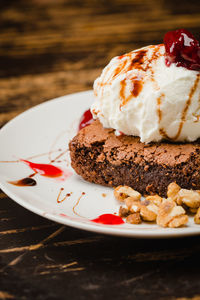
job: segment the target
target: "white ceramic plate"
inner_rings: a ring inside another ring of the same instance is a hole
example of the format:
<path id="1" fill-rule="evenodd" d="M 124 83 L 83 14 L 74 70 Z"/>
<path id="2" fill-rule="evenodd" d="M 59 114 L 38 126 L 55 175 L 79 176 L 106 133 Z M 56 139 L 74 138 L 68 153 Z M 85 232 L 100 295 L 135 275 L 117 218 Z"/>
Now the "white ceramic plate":
<path id="1" fill-rule="evenodd" d="M 49 101 L 28 110 L 18 116 L 3 127 L 0 132 L 0 185 L 3 191 L 16 202 L 33 212 L 54 221 L 77 228 L 106 234 L 132 237 L 151 238 L 176 237 L 199 234 L 200 232 L 200 226 L 196 225 L 191 218 L 188 226 L 176 229 L 161 228 L 154 224 L 150 224 L 144 223 L 140 225 L 132 225 L 128 224 L 116 225 L 103 225 L 92 222 L 91 220 L 105 213 L 117 213 L 120 205 L 114 198 L 112 188 L 108 188 L 86 182 L 73 171 L 70 166 L 69 154 L 66 152 L 69 140 L 76 134 L 80 118 L 84 111 L 89 108 L 93 100 L 93 91 L 89 91 L 66 96 Z M 21 187 L 13 185 L 7 182 L 21 179 L 33 173 L 29 167 L 18 160 L 20 159 L 29 159 L 33 162 L 40 163 L 48 163 L 53 159 L 57 158 L 54 164 L 74 174 L 63 181 L 49 178 L 36 174 L 35 178 L 37 182 L 37 186 Z M 58 195 L 61 190 L 59 201 L 63 199 L 66 194 L 71 194 L 62 203 L 57 203 Z"/>

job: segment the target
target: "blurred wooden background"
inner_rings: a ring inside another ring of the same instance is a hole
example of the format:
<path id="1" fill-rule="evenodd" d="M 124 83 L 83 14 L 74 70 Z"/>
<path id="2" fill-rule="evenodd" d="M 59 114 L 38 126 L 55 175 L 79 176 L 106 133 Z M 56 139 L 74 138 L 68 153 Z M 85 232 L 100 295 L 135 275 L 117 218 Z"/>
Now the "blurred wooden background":
<path id="1" fill-rule="evenodd" d="M 0 0 L 0 86 L 1 96 L 0 101 L 1 115 L 0 126 L 20 112 L 32 106 L 49 99 L 71 93 L 92 88 L 93 82 L 102 69 L 112 57 L 149 44 L 161 43 L 165 32 L 179 28 L 186 28 L 199 38 L 200 10 L 199 0 L 173 0 L 169 1 L 159 0 L 51 0 L 20 0 L 16 1 Z"/>
<path id="2" fill-rule="evenodd" d="M 102 68 L 112 57 L 149 44 L 161 43 L 165 32 L 179 28 L 187 28 L 200 40 L 200 0 L 109 0 L 0 0 L 0 126 L 28 108 L 50 99 L 70 93 L 91 89 L 95 78 L 100 74 Z M 0 299 L 99 299 L 123 299 L 200 300 L 199 245 L 200 237 L 169 240 L 141 240 L 110 237 L 82 231 L 63 226 L 42 218 L 22 208 L 1 192 L 0 201 Z"/>

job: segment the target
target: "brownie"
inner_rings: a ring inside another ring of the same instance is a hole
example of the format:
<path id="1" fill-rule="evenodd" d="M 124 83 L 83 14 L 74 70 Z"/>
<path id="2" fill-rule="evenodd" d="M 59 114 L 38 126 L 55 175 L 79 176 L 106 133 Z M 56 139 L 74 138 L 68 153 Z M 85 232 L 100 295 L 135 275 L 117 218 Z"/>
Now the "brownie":
<path id="1" fill-rule="evenodd" d="M 166 142 L 145 144 L 140 142 L 139 137 L 128 136 L 124 135 L 116 136 L 113 129 L 104 129 L 98 119 L 90 125 L 82 129 L 72 140 L 69 145 L 71 160 L 71 164 L 75 171 L 87 181 L 107 186 L 115 187 L 119 185 L 127 185 L 133 188 L 143 194 L 153 194 L 157 193 L 162 196 L 166 196 L 167 187 L 171 182 L 175 182 L 183 188 L 192 189 L 200 189 L 200 140 L 192 143 L 174 143 Z"/>

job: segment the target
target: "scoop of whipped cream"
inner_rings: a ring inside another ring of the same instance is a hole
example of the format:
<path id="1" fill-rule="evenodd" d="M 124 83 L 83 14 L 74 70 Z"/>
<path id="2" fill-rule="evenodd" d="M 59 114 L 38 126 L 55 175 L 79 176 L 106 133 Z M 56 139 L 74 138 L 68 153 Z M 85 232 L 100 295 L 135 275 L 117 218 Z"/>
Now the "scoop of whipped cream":
<path id="1" fill-rule="evenodd" d="M 102 124 L 105 128 L 111 128 L 115 129 L 117 133 L 121 132 L 127 135 L 139 136 L 141 141 L 145 143 L 162 141 L 164 139 L 175 141 L 194 141 L 200 137 L 200 71 L 189 70 L 183 67 L 177 67 L 174 63 L 166 67 L 165 60 L 165 49 L 163 44 L 148 46 L 121 56 L 114 57 L 104 69 L 101 75 L 94 81 L 94 87 L 95 101 L 91 107 L 91 111 L 94 119 L 99 119 Z"/>

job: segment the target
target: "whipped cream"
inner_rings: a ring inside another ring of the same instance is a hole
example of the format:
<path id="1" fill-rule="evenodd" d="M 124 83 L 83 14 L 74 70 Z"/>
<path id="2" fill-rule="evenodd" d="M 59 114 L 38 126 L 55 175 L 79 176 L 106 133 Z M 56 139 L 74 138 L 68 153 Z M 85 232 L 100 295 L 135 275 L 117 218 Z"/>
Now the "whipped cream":
<path id="1" fill-rule="evenodd" d="M 194 141 L 200 137 L 200 72 L 187 69 L 183 67 L 177 67 L 174 63 L 168 67 L 165 63 L 165 49 L 163 44 L 160 45 L 148 46 L 121 56 L 114 57 L 104 69 L 101 75 L 94 81 L 94 87 L 95 101 L 91 107 L 91 111 L 94 119 L 99 119 L 102 124 L 105 128 L 112 128 L 127 135 L 138 136 L 140 137 L 141 142 L 147 143 L 155 141 L 156 142 L 166 139 L 176 141 Z"/>

